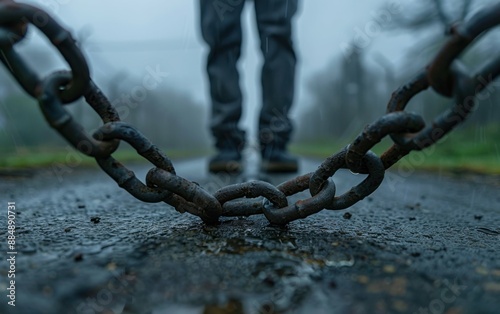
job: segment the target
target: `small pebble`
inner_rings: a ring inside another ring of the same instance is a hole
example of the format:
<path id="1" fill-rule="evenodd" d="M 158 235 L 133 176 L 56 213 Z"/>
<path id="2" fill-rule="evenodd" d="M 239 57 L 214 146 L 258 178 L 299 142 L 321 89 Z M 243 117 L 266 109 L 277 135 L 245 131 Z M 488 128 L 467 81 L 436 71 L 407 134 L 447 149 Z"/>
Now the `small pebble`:
<path id="1" fill-rule="evenodd" d="M 74 261 L 79 262 L 77 261 L 82 261 L 83 259 L 83 254 L 81 253 L 79 253 L 74 256 Z"/>

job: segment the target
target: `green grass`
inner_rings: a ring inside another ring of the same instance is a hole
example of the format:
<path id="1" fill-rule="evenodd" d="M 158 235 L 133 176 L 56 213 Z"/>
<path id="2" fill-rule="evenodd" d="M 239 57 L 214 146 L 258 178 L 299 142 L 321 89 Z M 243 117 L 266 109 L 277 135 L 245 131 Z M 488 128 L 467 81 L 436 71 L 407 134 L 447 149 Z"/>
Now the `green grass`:
<path id="1" fill-rule="evenodd" d="M 412 152 L 392 168 L 399 166 L 433 171 L 470 172 L 500 175 L 500 144 L 497 140 L 500 133 L 500 126 L 490 126 L 488 127 L 456 130 L 443 139 L 435 145 L 420 152 Z M 52 148 L 22 149 L 17 148 L 16 152 L 5 154 L 0 154 L 0 169 L 38 168 L 49 166 L 55 163 L 73 163 L 78 162 L 78 166 L 96 166 L 95 160 L 71 149 Z M 335 153 L 348 144 L 352 139 L 337 140 L 327 139 L 323 139 L 312 142 L 295 144 L 291 146 L 291 152 L 303 156 L 323 159 Z M 162 149 L 170 159 L 180 159 L 207 155 L 211 150 L 176 150 Z M 121 162 L 146 162 L 132 149 L 125 146 L 112 155 Z M 374 147 L 373 151 L 380 156 L 393 142 L 387 138 Z"/>
<path id="2" fill-rule="evenodd" d="M 72 149 L 63 150 L 60 148 L 39 148 L 35 149 L 21 148 L 14 153 L 0 154 L 0 169 L 44 168 L 55 163 L 69 164 L 73 164 L 84 167 L 98 166 L 93 157 L 86 156 Z M 113 157 L 121 162 L 148 162 L 144 158 L 139 155 L 136 151 L 130 148 L 126 148 L 119 150 L 113 154 Z M 162 150 L 170 159 L 177 159 L 188 158 L 207 154 L 207 150 L 180 150 Z"/>
<path id="3" fill-rule="evenodd" d="M 489 126 L 482 128 L 473 128 L 456 130 L 431 147 L 419 152 L 412 152 L 393 167 L 401 166 L 424 170 L 458 172 L 469 172 L 500 175 L 500 142 L 497 141 L 500 134 L 500 126 Z M 347 145 L 352 139 L 339 141 L 322 139 L 313 142 L 296 144 L 291 147 L 292 152 L 300 155 L 318 158 L 325 158 L 337 152 L 343 147 Z M 374 147 L 373 151 L 379 155 L 389 147 L 393 143 L 387 138 Z"/>

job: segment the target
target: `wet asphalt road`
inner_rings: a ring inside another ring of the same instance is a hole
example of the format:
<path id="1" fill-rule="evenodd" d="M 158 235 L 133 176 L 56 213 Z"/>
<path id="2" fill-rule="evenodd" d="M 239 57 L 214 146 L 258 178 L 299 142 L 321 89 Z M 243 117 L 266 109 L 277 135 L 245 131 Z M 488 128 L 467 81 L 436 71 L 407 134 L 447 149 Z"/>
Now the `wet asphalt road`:
<path id="1" fill-rule="evenodd" d="M 371 196 L 345 211 L 325 211 L 282 228 L 270 226 L 262 215 L 245 218 L 224 218 L 219 226 L 205 226 L 199 218 L 179 213 L 165 204 L 148 204 L 135 200 L 98 169 L 75 168 L 60 178 L 49 169 L 23 173 L 7 172 L 0 176 L 2 219 L 0 250 L 0 313 L 449 313 L 500 313 L 500 177 L 464 176 L 440 174 L 389 172 L 380 188 Z M 7 234 L 7 202 L 16 202 L 16 308 L 7 305 Z M 204 160 L 175 161 L 177 173 L 212 190 L 240 179 L 234 177 L 207 175 Z M 340 170 L 334 178 L 341 193 L 364 178 Z M 320 161 L 302 160 L 301 173 L 314 170 Z M 138 165 L 133 168 L 141 179 L 149 169 L 148 165 Z M 274 185 L 292 177 L 282 175 L 269 178 Z"/>

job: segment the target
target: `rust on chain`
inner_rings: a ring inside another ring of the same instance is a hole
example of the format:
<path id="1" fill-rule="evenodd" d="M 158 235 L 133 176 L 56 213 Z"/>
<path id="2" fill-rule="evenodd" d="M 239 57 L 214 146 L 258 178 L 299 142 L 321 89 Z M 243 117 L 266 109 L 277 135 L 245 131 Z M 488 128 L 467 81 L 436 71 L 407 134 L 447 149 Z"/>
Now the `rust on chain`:
<path id="1" fill-rule="evenodd" d="M 130 144 L 137 152 L 140 155 L 157 167 L 164 170 L 175 174 L 175 170 L 172 163 L 168 157 L 154 145 L 141 133 L 136 129 L 128 124 L 123 122 L 108 122 L 97 130 L 94 134 L 94 137 L 107 141 L 111 141 L 122 140 Z M 159 202 L 168 198 L 172 193 L 167 190 L 160 190 L 146 185 L 136 178 L 135 174 L 113 158 L 109 155 L 103 158 L 101 157 L 95 158 L 100 167 L 123 188 L 140 200 L 147 202 Z"/>
<path id="2" fill-rule="evenodd" d="M 361 183 L 351 189 L 347 192 L 339 196 L 334 197 L 333 201 L 324 208 L 334 210 L 344 209 L 351 206 L 372 193 L 379 187 L 383 180 L 385 172 L 384 166 L 380 158 L 370 151 L 368 151 L 362 159 L 363 167 L 367 167 L 368 171 L 368 177 L 364 179 Z M 347 165 L 346 156 L 348 149 L 347 147 L 340 152 L 326 159 L 311 176 L 310 183 L 310 190 L 313 195 L 316 195 L 327 181 L 329 177 L 333 176 L 339 169 L 350 169 Z"/>
<path id="3" fill-rule="evenodd" d="M 175 208 L 178 212 L 183 213 L 187 212 L 193 215 L 201 218 L 205 221 L 216 224 L 217 220 L 212 221 L 212 218 L 205 214 L 202 208 L 195 204 L 186 200 L 180 196 L 172 193 L 172 194 L 166 197 L 163 201 L 168 204 Z M 153 187 L 158 187 L 154 184 L 148 181 L 148 186 Z"/>
<path id="4" fill-rule="evenodd" d="M 305 190 L 310 187 L 309 186 L 309 182 L 311 177 L 313 173 L 311 172 L 304 175 L 298 176 L 282 183 L 277 186 L 278 189 L 283 192 L 286 196 L 290 196 L 296 194 Z"/>
<path id="5" fill-rule="evenodd" d="M 223 210 L 221 216 L 228 217 L 247 217 L 249 216 L 263 214 L 264 204 L 266 200 L 264 197 L 259 197 L 252 200 L 245 199 L 241 199 L 231 200 L 223 204 Z"/>
<path id="6" fill-rule="evenodd" d="M 151 184 L 172 192 L 180 196 L 186 200 L 195 204 L 201 208 L 203 215 L 200 217 L 207 223 L 216 223 L 222 212 L 222 207 L 218 200 L 197 184 L 164 170 L 159 168 L 153 168 L 148 173 L 146 178 L 148 185 Z"/>
<path id="7" fill-rule="evenodd" d="M 325 208 L 334 200 L 336 189 L 335 184 L 331 181 L 328 180 L 323 183 L 321 191 L 313 196 L 304 200 L 300 200 L 284 208 L 278 208 L 269 202 L 264 206 L 264 214 L 270 223 L 278 225 L 285 225 L 292 221 L 310 216 L 311 215 L 317 213 Z"/>
<path id="8" fill-rule="evenodd" d="M 143 157 L 154 165 L 159 168 L 175 174 L 175 169 L 170 159 L 140 132 L 135 128 L 127 123 L 123 122 L 111 122 L 105 124 L 94 132 L 94 137 L 105 141 L 122 140 L 128 143 L 136 150 L 139 155 Z"/>
<path id="9" fill-rule="evenodd" d="M 432 145 L 442 138 L 455 127 L 460 123 L 464 121 L 473 110 L 477 102 L 475 98 L 477 93 L 480 89 L 474 81 L 473 77 L 461 62 L 457 60 L 451 67 L 450 71 L 453 75 L 454 79 L 454 104 L 451 109 L 444 112 L 436 118 L 431 124 L 421 131 L 416 134 L 406 134 L 394 133 L 390 135 L 393 140 L 397 145 L 405 147 L 408 151 L 417 150 L 422 150 Z M 411 99 L 416 93 L 417 89 L 411 90 L 412 89 L 404 90 L 400 93 L 403 94 L 400 101 L 396 102 L 391 100 L 388 106 L 388 112 L 395 112 L 404 110 Z M 421 84 L 423 87 L 425 79 L 419 74 L 412 82 L 416 85 Z"/>
<path id="10" fill-rule="evenodd" d="M 421 150 L 433 144 L 467 118 L 474 109 L 481 92 L 500 75 L 500 57 L 495 56 L 476 71 L 466 68 L 458 59 L 465 49 L 477 38 L 500 23 L 500 3 L 484 8 L 466 22 L 455 25 L 452 29 L 450 38 L 434 59 L 411 80 L 394 92 L 387 106 L 387 113 L 366 127 L 351 144 L 325 160 L 316 171 L 293 178 L 275 187 L 268 183 L 258 181 L 232 185 L 221 189 L 212 195 L 197 184 L 176 175 L 174 167 L 169 158 L 135 128 L 122 122 L 116 110 L 102 92 L 91 80 L 86 60 L 69 32 L 41 9 L 9 0 L 2 0 L 0 4 L 0 60 L 25 91 L 37 100 L 48 123 L 79 151 L 94 157 L 103 170 L 123 188 L 139 200 L 146 202 L 165 202 L 182 213 L 186 212 L 199 217 L 206 223 L 215 224 L 221 216 L 246 216 L 262 214 L 273 224 L 283 225 L 300 218 L 304 218 L 325 209 L 336 210 L 347 208 L 374 192 L 381 183 L 386 170 L 412 151 Z M 49 39 L 69 65 L 71 72 L 55 72 L 41 79 L 14 47 L 25 38 L 29 25 L 34 25 Z M 422 117 L 404 111 L 412 98 L 430 87 L 441 94 L 454 99 L 454 105 L 425 127 Z M 146 184 L 142 183 L 132 172 L 112 157 L 121 140 L 132 145 L 139 154 L 155 166 L 146 176 Z M 105 123 L 92 136 L 88 135 L 63 106 L 83 97 Z M 369 175 L 363 181 L 342 195 L 336 196 L 336 185 L 331 178 L 340 168 Z M 395 143 L 379 157 L 370 150 L 386 136 L 390 136 Z M 287 198 L 308 189 L 312 196 L 289 205 Z"/>
<path id="11" fill-rule="evenodd" d="M 429 82 L 433 89 L 442 95 L 450 98 L 453 94 L 453 88 L 455 83 L 455 79 L 449 69 L 452 63 L 465 48 L 470 44 L 471 40 L 470 38 L 460 36 L 454 33 L 454 35 L 446 44 L 433 62 L 428 67 L 427 73 Z"/>
<path id="12" fill-rule="evenodd" d="M 404 157 L 408 155 L 411 151 L 409 148 L 398 145 L 392 145 L 392 146 L 383 153 L 382 153 L 381 157 L 380 157 L 383 163 L 385 169 L 388 169 L 395 164 Z"/>
<path id="13" fill-rule="evenodd" d="M 427 71 L 423 68 L 419 73 L 412 78 L 408 83 L 403 85 L 394 91 L 388 103 L 387 108 L 387 114 L 395 111 L 402 111 L 406 106 L 411 99 L 416 95 L 425 90 L 429 87 L 429 82 L 427 76 Z"/>
<path id="14" fill-rule="evenodd" d="M 429 83 L 426 70 L 422 70 L 406 84 L 400 87 L 393 93 L 391 98 L 388 103 L 387 108 L 387 113 L 391 113 L 401 111 L 403 111 L 414 96 L 425 90 L 429 87 Z M 396 144 L 402 146 L 408 146 L 408 144 L 411 140 L 408 134 L 402 134 L 399 132 L 395 132 L 389 135 Z M 390 167 L 394 163 L 388 163 Z"/>
<path id="15" fill-rule="evenodd" d="M 454 90 L 455 78 L 453 74 L 450 70 L 452 64 L 472 42 L 486 31 L 500 24 L 500 2 L 481 10 L 465 23 L 456 24 L 451 29 L 451 37 L 432 61 L 428 67 L 428 78 L 430 83 L 434 90 L 443 95 L 449 97 L 453 95 Z"/>
<path id="16" fill-rule="evenodd" d="M 369 150 L 371 149 L 385 137 L 389 134 L 397 134 L 410 132 L 412 133 L 420 131 L 424 127 L 425 123 L 422 117 L 413 113 L 401 112 L 395 112 L 384 115 L 371 124 L 365 127 L 363 131 L 348 147 L 345 159 L 346 158 L 347 167 L 352 171 L 358 173 L 369 173 L 368 168 L 363 164 L 363 159 Z"/>
<path id="17" fill-rule="evenodd" d="M 227 217 L 236 216 L 248 216 L 262 213 L 263 209 L 263 203 L 266 199 L 279 208 L 286 207 L 288 204 L 287 199 L 285 194 L 270 183 L 262 181 L 252 181 L 248 182 L 227 186 L 220 189 L 214 193 L 214 197 L 219 201 L 223 208 L 222 215 Z M 237 200 L 244 197 L 247 198 L 258 198 L 255 200 Z"/>
<path id="18" fill-rule="evenodd" d="M 240 199 L 232 199 L 229 201 L 223 203 L 223 212 L 222 216 L 228 217 L 239 216 L 250 216 L 264 213 L 264 207 L 266 204 L 266 198 L 260 197 L 254 200 Z M 275 188 L 286 196 L 291 196 L 306 190 L 309 186 L 309 181 L 312 173 L 308 173 L 291 179 L 282 183 Z M 286 203 L 284 201 L 281 205 L 277 202 L 273 202 L 271 201 L 275 207 L 280 208 L 286 207 Z"/>
<path id="19" fill-rule="evenodd" d="M 108 156 L 116 150 L 119 145 L 119 141 L 114 140 L 110 141 L 100 141 L 95 139 L 88 134 L 79 123 L 75 121 L 72 117 L 64 108 L 58 94 L 61 86 L 65 85 L 72 77 L 68 72 L 55 72 L 42 81 L 42 92 L 38 100 L 43 113 L 46 119 L 53 128 L 57 130 L 60 134 L 78 150 L 86 155 L 94 157 L 103 157 Z"/>
<path id="20" fill-rule="evenodd" d="M 153 203 L 163 202 L 171 193 L 167 190 L 156 189 L 145 185 L 135 176 L 135 173 L 110 156 L 103 158 L 96 158 L 96 161 L 103 171 L 115 181 L 118 185 L 120 187 L 136 198 L 144 202 Z"/>
<path id="21" fill-rule="evenodd" d="M 229 201 L 244 197 L 249 198 L 254 198 L 262 196 L 266 198 L 271 201 L 274 205 L 280 208 L 284 207 L 288 205 L 286 195 L 275 187 L 275 186 L 267 182 L 261 181 L 252 181 L 248 182 L 226 186 L 220 189 L 214 193 L 214 196 L 219 202 L 222 205 Z"/>
<path id="22" fill-rule="evenodd" d="M 89 82 L 89 89 L 84 95 L 86 101 L 101 118 L 104 123 L 113 122 L 117 122 L 121 120 L 117 111 L 110 102 L 97 85 L 91 80 Z"/>

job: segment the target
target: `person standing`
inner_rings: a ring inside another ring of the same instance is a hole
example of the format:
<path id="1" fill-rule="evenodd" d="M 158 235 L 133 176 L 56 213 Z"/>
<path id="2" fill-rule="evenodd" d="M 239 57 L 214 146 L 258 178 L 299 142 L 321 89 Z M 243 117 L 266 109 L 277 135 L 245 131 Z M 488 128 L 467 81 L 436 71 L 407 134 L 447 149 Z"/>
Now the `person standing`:
<path id="1" fill-rule="evenodd" d="M 299 169 L 297 159 L 286 152 L 293 127 L 289 117 L 289 113 L 294 97 L 295 71 L 297 60 L 292 41 L 292 20 L 297 10 L 298 0 L 253 0 L 261 49 L 264 59 L 261 75 L 262 101 L 258 124 L 261 159 L 261 170 L 267 172 L 295 172 Z M 242 37 L 241 14 L 245 4 L 245 0 L 200 0 L 201 33 L 204 40 L 209 46 L 206 68 L 210 85 L 211 108 L 210 128 L 215 141 L 217 153 L 209 162 L 209 172 L 240 172 L 242 168 L 242 151 L 246 143 L 245 132 L 238 126 L 242 113 L 242 94 L 239 83 L 239 76 L 237 65 L 241 52 Z"/>

